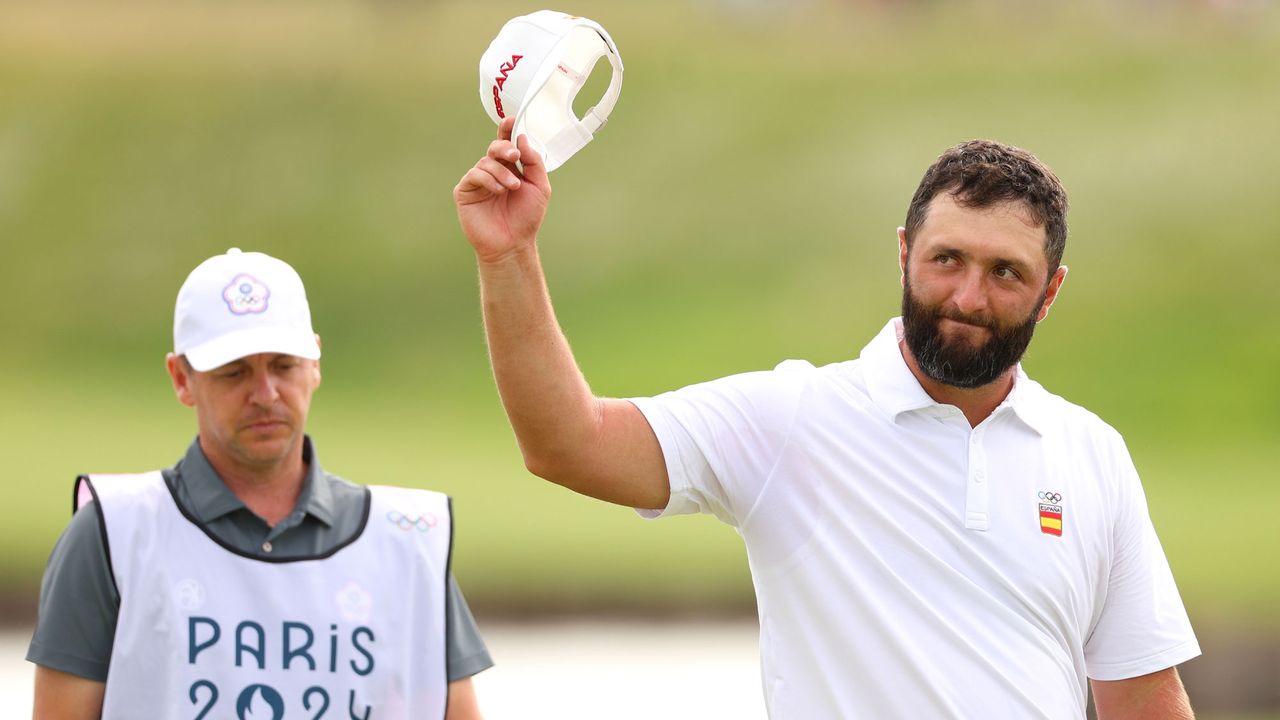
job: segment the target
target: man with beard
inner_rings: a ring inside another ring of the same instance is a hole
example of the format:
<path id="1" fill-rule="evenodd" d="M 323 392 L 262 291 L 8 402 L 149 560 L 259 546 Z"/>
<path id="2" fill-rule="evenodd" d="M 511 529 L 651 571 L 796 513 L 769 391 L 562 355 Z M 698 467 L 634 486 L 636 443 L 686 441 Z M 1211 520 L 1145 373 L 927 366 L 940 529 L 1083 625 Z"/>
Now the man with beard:
<path id="1" fill-rule="evenodd" d="M 530 471 L 589 496 L 641 509 L 646 517 L 708 512 L 738 529 L 746 544 L 758 601 L 765 700 L 774 718 L 1083 718 L 1091 680 L 1099 718 L 1190 718 L 1191 711 L 1175 666 L 1200 652 L 1149 517 L 1140 483 L 1121 437 L 1096 416 L 1049 393 L 1023 373 L 1018 361 L 1062 289 L 1067 200 L 1057 177 L 1030 153 L 998 143 L 977 140 L 949 149 L 927 170 L 898 233 L 904 316 L 890 320 L 856 359 L 819 368 L 797 360 L 647 398 L 596 398 L 579 371 L 552 310 L 535 243 L 551 191 L 545 170 L 523 136 L 513 146 L 509 119 L 487 152 L 453 190 L 460 221 L 477 257 L 486 330 L 496 383 Z"/>

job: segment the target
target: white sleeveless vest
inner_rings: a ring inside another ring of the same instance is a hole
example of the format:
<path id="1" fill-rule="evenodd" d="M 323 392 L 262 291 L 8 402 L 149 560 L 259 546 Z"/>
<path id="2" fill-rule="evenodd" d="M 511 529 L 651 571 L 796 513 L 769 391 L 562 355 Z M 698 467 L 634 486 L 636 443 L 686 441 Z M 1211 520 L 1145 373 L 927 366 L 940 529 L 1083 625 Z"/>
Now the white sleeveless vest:
<path id="1" fill-rule="evenodd" d="M 447 701 L 445 654 L 445 598 L 451 546 L 451 516 L 448 496 L 423 490 L 373 486 L 366 522 L 353 540 L 322 557 L 280 561 L 242 556 L 208 535 L 194 519 L 183 515 L 159 471 L 140 475 L 94 475 L 77 481 L 77 506 L 95 499 L 105 532 L 108 557 L 121 600 L 104 701 L 103 720 L 311 720 L 374 720 L 443 718 Z"/>

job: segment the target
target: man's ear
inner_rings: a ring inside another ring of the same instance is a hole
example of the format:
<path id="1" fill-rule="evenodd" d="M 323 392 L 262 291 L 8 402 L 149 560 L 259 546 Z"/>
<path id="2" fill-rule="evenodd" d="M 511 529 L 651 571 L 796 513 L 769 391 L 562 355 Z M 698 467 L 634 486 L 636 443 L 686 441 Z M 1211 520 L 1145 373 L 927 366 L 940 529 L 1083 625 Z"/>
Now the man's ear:
<path id="1" fill-rule="evenodd" d="M 908 253 L 906 231 L 904 227 L 897 227 L 897 233 L 899 244 L 899 250 L 900 282 L 905 288 L 906 268 Z"/>
<path id="2" fill-rule="evenodd" d="M 1062 265 L 1055 271 L 1048 284 L 1046 291 L 1045 299 L 1036 317 L 1037 322 L 1043 321 L 1047 316 L 1052 305 L 1058 296 L 1068 272 L 1068 266 Z"/>
<path id="3" fill-rule="evenodd" d="M 320 360 L 316 359 L 314 362 L 315 382 L 315 387 L 319 387 L 321 380 L 321 375 Z M 322 343 L 320 335 L 316 332 L 315 339 L 318 347 L 322 347 Z"/>
<path id="4" fill-rule="evenodd" d="M 166 368 L 171 378 L 176 396 L 182 404 L 191 407 L 195 407 L 195 397 L 191 387 L 193 371 L 184 357 L 171 353 L 167 354 L 165 358 Z"/>

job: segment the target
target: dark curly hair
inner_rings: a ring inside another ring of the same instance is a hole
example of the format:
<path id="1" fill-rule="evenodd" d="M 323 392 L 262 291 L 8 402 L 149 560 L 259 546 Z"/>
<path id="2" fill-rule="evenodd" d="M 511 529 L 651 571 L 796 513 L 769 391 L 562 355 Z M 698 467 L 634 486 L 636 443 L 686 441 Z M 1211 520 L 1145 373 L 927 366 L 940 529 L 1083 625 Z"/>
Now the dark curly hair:
<path id="1" fill-rule="evenodd" d="M 948 149 L 927 169 L 913 197 L 908 210 L 905 226 L 908 249 L 915 233 L 925 220 L 930 202 L 941 192 L 949 192 L 963 207 L 984 208 L 1008 201 L 1021 202 L 1031 214 L 1032 219 L 1046 230 L 1045 252 L 1050 275 L 1060 266 L 1066 243 L 1068 202 L 1065 190 L 1056 175 L 1031 153 L 1019 148 L 988 140 L 972 140 Z"/>

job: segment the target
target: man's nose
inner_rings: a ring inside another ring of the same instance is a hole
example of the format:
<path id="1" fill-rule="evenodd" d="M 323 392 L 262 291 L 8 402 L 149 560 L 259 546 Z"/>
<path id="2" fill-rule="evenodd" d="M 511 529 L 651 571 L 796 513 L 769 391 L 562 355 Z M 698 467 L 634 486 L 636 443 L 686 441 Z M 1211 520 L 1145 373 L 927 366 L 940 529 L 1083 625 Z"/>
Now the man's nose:
<path id="1" fill-rule="evenodd" d="M 986 310 L 988 303 L 986 281 L 984 274 L 977 271 L 966 273 L 960 286 L 956 291 L 953 300 L 958 310 L 966 314 L 975 314 Z"/>
<path id="2" fill-rule="evenodd" d="M 279 396 L 276 378 L 270 373 L 259 373 L 254 379 L 251 394 L 251 399 L 255 404 L 268 407 L 272 405 Z"/>

